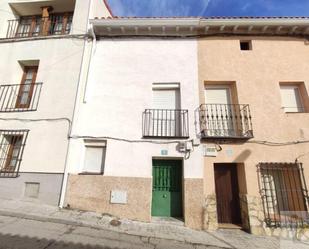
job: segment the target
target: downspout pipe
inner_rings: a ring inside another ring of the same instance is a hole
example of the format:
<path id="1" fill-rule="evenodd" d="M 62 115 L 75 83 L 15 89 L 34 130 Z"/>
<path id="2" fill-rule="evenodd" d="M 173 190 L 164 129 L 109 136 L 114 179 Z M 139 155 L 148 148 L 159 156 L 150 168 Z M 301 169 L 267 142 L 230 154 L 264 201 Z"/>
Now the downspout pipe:
<path id="1" fill-rule="evenodd" d="M 64 206 L 67 187 L 68 177 L 69 173 L 68 160 L 70 150 L 71 140 L 70 141 L 71 134 L 69 134 L 68 138 L 68 143 L 64 166 L 64 172 L 60 193 L 60 197 L 58 207 L 63 208 Z M 70 133 L 73 131 L 74 120 L 76 116 L 78 101 L 79 101 L 78 94 L 82 79 L 82 71 L 85 53 L 86 44 L 87 40 L 87 32 L 86 31 L 85 34 L 85 39 L 84 37 L 83 49 L 82 53 L 80 66 L 78 80 L 75 97 L 72 117 L 72 121 Z M 88 8 L 87 21 L 85 29 L 85 31 L 88 29 L 89 25 L 90 13 L 92 6 L 92 0 L 89 0 Z"/>

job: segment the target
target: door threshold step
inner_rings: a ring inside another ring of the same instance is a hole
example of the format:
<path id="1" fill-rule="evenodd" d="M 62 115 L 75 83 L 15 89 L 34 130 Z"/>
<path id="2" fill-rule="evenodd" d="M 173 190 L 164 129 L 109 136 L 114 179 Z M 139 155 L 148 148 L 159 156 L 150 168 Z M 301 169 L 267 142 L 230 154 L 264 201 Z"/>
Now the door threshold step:
<path id="1" fill-rule="evenodd" d="M 241 227 L 243 226 L 234 224 L 226 223 L 219 223 L 218 226 L 219 229 L 239 229 L 239 230 L 243 228 Z"/>
<path id="2" fill-rule="evenodd" d="M 168 217 L 159 217 L 155 216 L 157 217 L 152 217 L 151 222 L 153 223 L 160 224 L 171 225 L 184 226 L 184 222 L 182 218 Z"/>

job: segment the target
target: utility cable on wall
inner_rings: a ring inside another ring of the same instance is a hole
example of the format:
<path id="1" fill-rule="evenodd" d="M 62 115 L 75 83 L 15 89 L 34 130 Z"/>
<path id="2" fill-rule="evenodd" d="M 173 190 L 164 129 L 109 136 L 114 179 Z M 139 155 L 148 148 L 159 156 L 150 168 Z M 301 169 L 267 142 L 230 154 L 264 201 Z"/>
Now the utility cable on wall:
<path id="1" fill-rule="evenodd" d="M 125 142 L 130 143 L 143 143 L 164 144 L 173 144 L 183 142 L 192 142 L 193 140 L 194 139 L 184 140 L 173 140 L 165 141 L 143 140 L 138 140 L 122 138 L 118 137 L 106 136 L 90 136 L 82 135 L 84 136 L 76 135 L 70 135 L 72 126 L 72 122 L 69 118 L 65 117 L 61 117 L 59 118 L 49 118 L 33 119 L 11 118 L 0 118 L 0 120 L 5 121 L 11 121 L 32 122 L 39 122 L 46 121 L 55 122 L 64 121 L 68 122 L 69 127 L 68 134 L 68 138 L 71 139 L 107 139 Z M 263 140 L 250 140 L 252 141 L 248 141 L 245 143 L 250 143 L 268 146 L 288 146 L 292 145 L 299 144 L 309 143 L 309 140 L 296 141 L 282 142 L 275 142 Z"/>
<path id="2" fill-rule="evenodd" d="M 29 122 L 41 122 L 45 121 L 48 122 L 55 122 L 64 121 L 68 122 L 68 139 L 70 136 L 72 126 L 72 122 L 69 118 L 65 117 L 61 117 L 59 118 L 50 118 L 32 119 L 14 118 L 0 118 L 0 120 L 5 121 L 12 121 Z"/>
<path id="3" fill-rule="evenodd" d="M 145 140 L 133 140 L 122 138 L 113 137 L 109 136 L 84 136 L 74 135 L 69 137 L 72 139 L 108 139 L 112 140 L 125 142 L 130 143 L 145 143 L 162 144 L 173 144 L 181 142 L 190 142 L 193 140 L 177 140 L 163 141 Z"/>

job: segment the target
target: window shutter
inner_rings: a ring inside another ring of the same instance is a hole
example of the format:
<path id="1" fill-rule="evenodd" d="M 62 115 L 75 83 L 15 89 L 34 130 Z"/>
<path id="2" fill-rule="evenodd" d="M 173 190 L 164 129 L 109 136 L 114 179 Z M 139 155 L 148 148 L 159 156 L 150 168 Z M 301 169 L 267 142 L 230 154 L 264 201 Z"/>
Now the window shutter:
<path id="1" fill-rule="evenodd" d="M 179 107 L 179 100 L 178 102 L 179 97 L 179 93 L 178 89 L 174 89 L 170 90 L 153 90 L 153 109 L 178 109 Z"/>
<path id="2" fill-rule="evenodd" d="M 281 86 L 280 88 L 281 92 L 282 102 L 282 106 L 286 112 L 301 112 L 303 108 L 301 101 L 301 100 L 298 87 L 296 86 Z"/>
<path id="3" fill-rule="evenodd" d="M 230 92 L 229 88 L 206 88 L 205 93 L 205 103 L 208 104 L 231 104 L 230 96 Z"/>
<path id="4" fill-rule="evenodd" d="M 105 152 L 104 154 L 105 147 L 87 146 L 86 146 L 84 167 L 83 171 L 85 172 L 94 173 L 102 173 L 103 171 L 103 166 Z"/>

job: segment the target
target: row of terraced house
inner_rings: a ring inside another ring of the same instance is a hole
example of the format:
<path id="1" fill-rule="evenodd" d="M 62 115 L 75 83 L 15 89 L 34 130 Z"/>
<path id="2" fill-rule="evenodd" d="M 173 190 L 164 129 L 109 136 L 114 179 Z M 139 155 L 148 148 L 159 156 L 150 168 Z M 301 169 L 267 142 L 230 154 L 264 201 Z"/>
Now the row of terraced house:
<path id="1" fill-rule="evenodd" d="M 308 226 L 308 193 L 306 183 L 309 179 L 309 18 L 188 18 L 127 18 L 114 16 L 105 0 L 4 0 L 0 5 L 0 196 L 1 200 L 14 199 L 109 214 L 122 218 L 150 222 L 153 217 L 172 217 L 195 229 L 213 230 L 219 227 L 242 228 L 254 234 L 278 234 L 286 228 L 303 228 Z"/>

